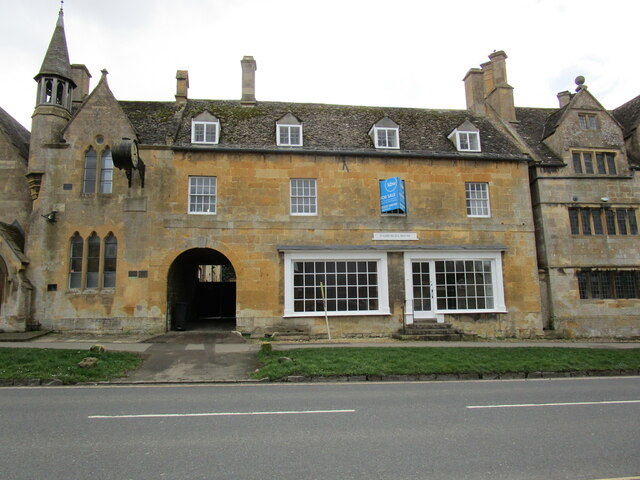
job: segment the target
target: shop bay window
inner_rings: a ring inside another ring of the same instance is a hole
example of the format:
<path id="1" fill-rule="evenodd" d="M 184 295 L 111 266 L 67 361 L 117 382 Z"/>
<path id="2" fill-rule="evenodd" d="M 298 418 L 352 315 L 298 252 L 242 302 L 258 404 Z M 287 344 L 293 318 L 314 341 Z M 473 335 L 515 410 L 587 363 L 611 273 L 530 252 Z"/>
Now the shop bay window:
<path id="1" fill-rule="evenodd" d="M 449 252 L 423 252 L 405 254 L 405 283 L 406 291 L 411 294 L 407 303 L 416 318 L 433 318 L 440 313 L 501 312 L 505 311 L 502 276 L 501 253 L 497 252 Z"/>
<path id="2" fill-rule="evenodd" d="M 325 310 L 331 315 L 389 314 L 387 286 L 386 254 L 344 253 L 327 253 L 311 252 L 306 254 L 300 253 L 285 253 L 285 316 L 308 316 L 323 315 Z"/>

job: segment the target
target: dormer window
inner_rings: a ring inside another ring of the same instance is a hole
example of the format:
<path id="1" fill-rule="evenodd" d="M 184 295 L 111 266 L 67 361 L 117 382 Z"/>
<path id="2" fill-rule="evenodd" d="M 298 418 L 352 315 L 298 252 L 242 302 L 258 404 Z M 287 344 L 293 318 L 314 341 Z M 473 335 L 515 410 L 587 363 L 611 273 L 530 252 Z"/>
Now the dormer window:
<path id="1" fill-rule="evenodd" d="M 220 123 L 218 119 L 207 111 L 206 111 L 192 118 L 192 130 L 191 139 L 192 143 L 207 144 L 217 144 L 219 140 L 220 127 Z"/>
<path id="2" fill-rule="evenodd" d="M 455 145 L 457 150 L 461 152 L 481 152 L 479 131 L 477 127 L 467 120 L 461 125 L 455 129 L 451 133 L 448 137 Z"/>
<path id="3" fill-rule="evenodd" d="M 296 117 L 289 113 L 276 122 L 276 142 L 278 146 L 303 146 L 303 141 L 302 123 Z"/>
<path id="4" fill-rule="evenodd" d="M 375 148 L 386 149 L 400 149 L 399 140 L 399 126 L 389 118 L 385 117 L 374 125 L 370 130 L 369 134 L 373 141 Z"/>
<path id="5" fill-rule="evenodd" d="M 578 115 L 580 126 L 581 128 L 587 130 L 597 130 L 598 128 L 597 123 L 597 119 L 595 114 L 580 114 Z"/>

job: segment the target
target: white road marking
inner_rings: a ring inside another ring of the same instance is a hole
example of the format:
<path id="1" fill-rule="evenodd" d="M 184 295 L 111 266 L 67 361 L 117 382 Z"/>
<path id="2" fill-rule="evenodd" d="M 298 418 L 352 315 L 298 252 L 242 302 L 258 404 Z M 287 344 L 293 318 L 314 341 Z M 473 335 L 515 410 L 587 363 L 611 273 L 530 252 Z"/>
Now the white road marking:
<path id="1" fill-rule="evenodd" d="M 315 414 L 348 413 L 355 413 L 356 409 L 345 409 L 341 410 L 315 410 L 293 411 L 269 411 L 247 412 L 220 412 L 198 413 L 178 413 L 156 414 L 140 414 L 118 415 L 98 415 L 88 416 L 89 419 L 110 419 L 133 418 L 152 418 L 175 417 L 196 417 L 219 416 L 240 416 L 273 415 Z"/>
<path id="2" fill-rule="evenodd" d="M 571 402 L 549 403 L 512 404 L 492 405 L 481 405 L 467 406 L 468 409 L 480 409 L 503 408 L 535 407 L 556 406 L 569 406 L 592 405 L 621 404 L 633 404 L 640 403 L 640 400 L 622 400 L 618 401 L 602 401 L 580 402 Z"/>

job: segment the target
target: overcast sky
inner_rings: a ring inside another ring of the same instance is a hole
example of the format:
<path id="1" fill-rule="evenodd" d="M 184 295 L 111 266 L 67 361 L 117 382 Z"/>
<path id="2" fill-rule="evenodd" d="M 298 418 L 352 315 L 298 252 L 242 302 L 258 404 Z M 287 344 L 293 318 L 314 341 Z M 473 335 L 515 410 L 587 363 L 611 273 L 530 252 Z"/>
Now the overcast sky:
<path id="1" fill-rule="evenodd" d="M 98 83 L 101 69 L 107 68 L 110 87 L 118 100 L 174 100 L 176 69 L 189 70 L 190 99 L 239 99 L 241 95 L 241 57 L 251 55 L 257 60 L 256 96 L 259 100 L 448 109 L 465 109 L 463 77 L 470 68 L 479 67 L 495 49 L 507 52 L 507 73 L 517 106 L 557 107 L 556 92 L 575 89 L 574 78 L 583 74 L 590 91 L 610 110 L 640 94 L 637 30 L 640 2 L 632 0 L 452 0 L 448 1 L 400 0 L 64 0 L 64 21 L 71 62 L 85 64 L 93 76 L 91 89 Z M 0 0 L 0 106 L 29 129 L 37 89 L 33 77 L 37 74 L 54 29 L 60 2 L 55 0 Z"/>

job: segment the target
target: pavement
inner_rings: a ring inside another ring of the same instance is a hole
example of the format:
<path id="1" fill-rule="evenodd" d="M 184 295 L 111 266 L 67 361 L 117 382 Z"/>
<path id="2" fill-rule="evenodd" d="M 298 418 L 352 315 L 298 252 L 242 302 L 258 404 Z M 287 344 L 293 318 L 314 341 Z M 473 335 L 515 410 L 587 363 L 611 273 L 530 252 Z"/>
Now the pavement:
<path id="1" fill-rule="evenodd" d="M 0 347 L 24 348 L 87 349 L 96 344 L 103 345 L 107 351 L 124 351 L 138 353 L 145 359 L 141 367 L 127 376 L 110 382 L 114 384 L 195 383 L 222 383 L 255 382 L 249 375 L 258 368 L 256 356 L 262 342 L 246 339 L 230 332 L 189 331 L 185 332 L 170 332 L 164 335 L 153 336 L 145 335 L 102 335 L 40 332 L 0 333 Z M 344 339 L 308 341 L 270 342 L 275 351 L 284 351 L 300 348 L 383 347 L 484 347 L 501 348 L 524 347 L 549 347 L 625 349 L 640 348 L 640 341 L 583 341 L 515 340 L 460 342 L 424 342 L 400 341 L 387 338 L 377 339 Z"/>

